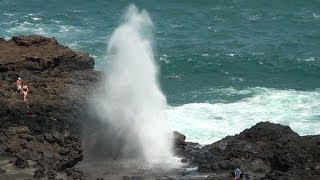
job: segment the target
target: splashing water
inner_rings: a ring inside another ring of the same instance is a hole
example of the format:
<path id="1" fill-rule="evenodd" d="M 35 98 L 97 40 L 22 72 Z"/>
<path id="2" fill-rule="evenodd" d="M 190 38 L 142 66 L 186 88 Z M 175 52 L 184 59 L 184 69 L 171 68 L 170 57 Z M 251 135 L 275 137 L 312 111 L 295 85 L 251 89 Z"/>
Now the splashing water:
<path id="1" fill-rule="evenodd" d="M 139 12 L 135 6 L 130 5 L 126 13 L 124 19 L 124 23 L 117 28 L 113 33 L 108 45 L 107 54 L 110 61 L 108 70 L 106 70 L 105 95 L 99 99 L 100 110 L 102 118 L 113 129 L 115 137 L 120 137 L 124 142 L 121 150 L 124 156 L 134 153 L 137 156 L 141 157 L 148 162 L 161 163 L 172 159 L 172 133 L 166 120 L 164 113 L 166 105 L 166 99 L 159 88 L 157 80 L 157 68 L 154 61 L 151 38 L 152 34 L 153 23 L 145 10 Z"/>

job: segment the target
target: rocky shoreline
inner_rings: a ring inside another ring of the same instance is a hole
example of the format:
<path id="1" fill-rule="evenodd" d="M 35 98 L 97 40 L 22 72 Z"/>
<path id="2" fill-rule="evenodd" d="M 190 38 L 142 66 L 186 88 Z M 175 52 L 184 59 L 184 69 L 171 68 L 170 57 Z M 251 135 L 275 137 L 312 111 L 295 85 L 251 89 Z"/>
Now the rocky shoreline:
<path id="1" fill-rule="evenodd" d="M 94 139 L 100 135 L 94 132 L 101 127 L 88 105 L 93 94 L 99 93 L 98 83 L 103 75 L 93 69 L 94 61 L 88 54 L 77 52 L 59 44 L 55 39 L 32 35 L 33 36 L 17 36 L 8 41 L 0 38 L 0 157 L 0 179 L 30 179 L 34 178 L 55 179 L 88 179 L 102 177 L 102 175 L 89 175 L 76 168 L 80 161 L 89 156 L 87 152 L 94 148 Z M 204 146 L 190 142 L 185 142 L 185 136 L 177 132 L 174 133 L 176 154 L 182 157 L 182 161 L 188 163 L 194 167 L 198 167 L 197 173 L 205 176 L 191 176 L 189 171 L 178 171 L 175 176 L 163 175 L 156 178 L 163 179 L 231 179 L 231 172 L 236 168 L 240 168 L 244 174 L 243 179 L 320 179 L 320 135 L 310 136 L 300 136 L 287 126 L 265 122 L 261 122 L 235 136 L 229 136 L 215 143 Z M 28 101 L 24 103 L 22 95 L 16 93 L 15 80 L 20 76 L 24 82 L 28 84 L 30 91 Z M 112 172 L 116 177 L 126 179 L 153 179 L 157 176 L 146 175 L 137 173 L 135 177 L 125 176 L 117 172 Z"/>
<path id="2" fill-rule="evenodd" d="M 243 171 L 244 179 L 320 179 L 320 135 L 312 136 L 299 136 L 296 132 L 292 131 L 290 127 L 266 122 L 261 122 L 248 129 L 245 130 L 239 134 L 232 136 L 228 136 L 223 139 L 212 144 L 201 147 L 200 145 L 195 143 L 185 142 L 183 136 L 176 138 L 177 152 L 183 157 L 185 161 L 198 166 L 199 173 L 212 173 L 207 179 L 226 179 L 230 178 L 230 173 L 238 167 Z"/>

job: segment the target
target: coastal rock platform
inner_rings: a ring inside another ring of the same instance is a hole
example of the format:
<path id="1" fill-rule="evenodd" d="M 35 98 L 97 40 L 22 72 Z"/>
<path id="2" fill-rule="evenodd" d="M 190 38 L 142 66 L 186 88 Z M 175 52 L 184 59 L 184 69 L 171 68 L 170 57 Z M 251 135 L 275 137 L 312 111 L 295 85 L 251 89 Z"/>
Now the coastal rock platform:
<path id="1" fill-rule="evenodd" d="M 199 173 L 209 173 L 208 179 L 227 179 L 231 177 L 231 173 L 238 167 L 243 173 L 243 179 L 320 179 L 320 135 L 308 136 L 299 136 L 296 132 L 292 131 L 290 127 L 268 122 L 260 122 L 254 126 L 245 130 L 239 134 L 232 136 L 228 136 L 214 143 L 208 145 L 202 146 L 198 144 L 189 142 L 185 142 L 183 146 L 177 146 L 176 152 L 183 157 L 185 161 L 197 166 Z M 182 144 L 180 139 L 180 144 Z"/>

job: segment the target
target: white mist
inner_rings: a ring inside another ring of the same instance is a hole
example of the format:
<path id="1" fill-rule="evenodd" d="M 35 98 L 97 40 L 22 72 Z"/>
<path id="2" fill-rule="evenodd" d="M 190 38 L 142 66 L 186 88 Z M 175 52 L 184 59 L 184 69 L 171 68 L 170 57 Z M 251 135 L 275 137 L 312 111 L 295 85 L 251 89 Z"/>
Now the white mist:
<path id="1" fill-rule="evenodd" d="M 106 71 L 105 94 L 99 100 L 99 111 L 103 120 L 113 128 L 115 137 L 119 136 L 124 137 L 125 141 L 121 151 L 125 154 L 137 151 L 140 157 L 150 163 L 164 163 L 173 160 L 172 149 L 172 133 L 165 117 L 164 112 L 166 105 L 166 99 L 159 87 L 157 79 L 157 68 L 155 64 L 154 59 L 151 40 L 152 36 L 153 23 L 145 10 L 139 12 L 135 6 L 131 5 L 128 9 L 124 18 L 124 22 L 113 33 L 108 44 L 107 54 L 109 63 Z"/>

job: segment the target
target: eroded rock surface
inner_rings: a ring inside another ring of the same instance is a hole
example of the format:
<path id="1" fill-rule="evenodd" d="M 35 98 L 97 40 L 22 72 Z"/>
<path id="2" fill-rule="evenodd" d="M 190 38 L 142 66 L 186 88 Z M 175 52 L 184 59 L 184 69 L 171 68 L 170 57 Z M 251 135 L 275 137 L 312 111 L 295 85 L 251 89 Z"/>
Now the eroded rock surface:
<path id="1" fill-rule="evenodd" d="M 178 147 L 178 152 L 189 162 L 197 166 L 200 173 L 214 173 L 207 178 L 209 179 L 224 179 L 231 178 L 231 172 L 239 167 L 244 173 L 244 179 L 283 179 L 287 178 L 292 179 L 320 179 L 320 135 L 312 136 L 300 136 L 289 127 L 267 122 L 261 122 L 235 136 L 229 136 L 215 143 L 201 147 L 196 144 L 186 142 L 184 147 Z"/>
<path id="2" fill-rule="evenodd" d="M 90 96 L 96 93 L 96 85 L 101 79 L 101 73 L 93 70 L 94 60 L 87 54 L 73 51 L 66 47 L 59 44 L 55 39 L 33 35 L 31 36 L 16 36 L 8 41 L 0 38 L 0 127 L 3 131 L 0 135 L 0 150 L 4 151 L 6 157 L 14 157 L 12 164 L 23 169 L 31 169 L 22 172 L 31 172 L 35 171 L 34 178 L 38 177 L 57 178 L 61 177 L 59 172 L 64 172 L 71 176 L 79 177 L 83 175 L 81 171 L 73 168 L 83 157 L 83 154 L 79 139 L 76 137 L 81 137 L 83 127 L 89 127 L 90 124 L 94 124 L 90 114 L 91 113 L 88 105 Z M 30 90 L 26 102 L 23 101 L 23 97 L 20 93 L 16 93 L 16 81 L 18 77 L 22 77 L 22 82 L 27 84 Z M 5 159 L 0 167 L 11 167 Z M 28 173 L 20 176 L 27 177 Z"/>
<path id="3" fill-rule="evenodd" d="M 69 170 L 77 164 L 77 162 L 83 160 L 83 155 L 79 139 L 76 137 L 71 135 L 67 130 L 62 133 L 57 132 L 51 133 L 47 133 L 43 135 L 32 135 L 28 127 L 22 126 L 17 127 L 10 127 L 0 132 L 1 154 L 3 156 L 11 156 L 16 157 L 13 163 L 16 167 L 21 168 L 25 168 L 38 169 L 34 171 L 34 177 L 49 177 L 47 178 L 53 177 L 56 172 L 65 172 L 67 175 L 73 177 L 75 170 L 71 171 Z M 77 178 L 82 178 L 84 173 L 77 173 Z"/>
<path id="4" fill-rule="evenodd" d="M 1 127 L 8 127 L 18 125 L 27 126 L 32 133 L 59 132 L 66 130 L 79 134 L 82 124 L 88 120 L 88 111 L 87 100 L 90 95 L 95 93 L 95 89 L 96 84 L 101 78 L 101 73 L 93 70 L 94 60 L 87 54 L 72 51 L 68 48 L 58 44 L 54 38 L 48 38 L 32 35 L 34 36 L 17 36 L 8 41 L 0 40 L 0 121 Z M 22 82 L 27 84 L 30 91 L 25 103 L 21 94 L 16 94 L 16 87 L 15 83 L 18 77 L 22 77 Z"/>

